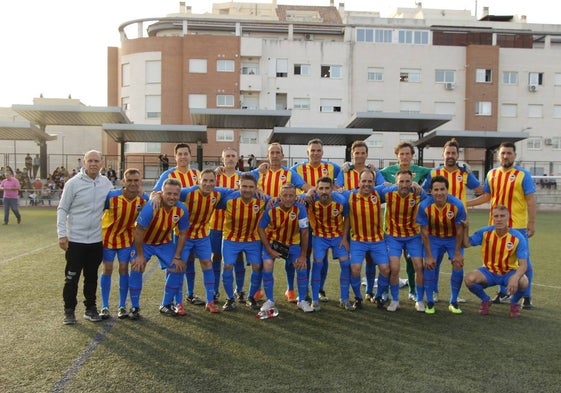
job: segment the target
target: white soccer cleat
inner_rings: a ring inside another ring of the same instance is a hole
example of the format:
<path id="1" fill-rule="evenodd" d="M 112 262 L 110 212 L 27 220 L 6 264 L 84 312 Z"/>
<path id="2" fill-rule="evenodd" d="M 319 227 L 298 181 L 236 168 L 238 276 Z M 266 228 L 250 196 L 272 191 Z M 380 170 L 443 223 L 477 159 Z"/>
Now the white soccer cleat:
<path id="1" fill-rule="evenodd" d="M 387 306 L 386 310 L 390 312 L 394 312 L 398 309 L 400 308 L 399 301 L 395 300 L 392 300 L 388 306 Z"/>
<path id="2" fill-rule="evenodd" d="M 306 313 L 309 312 L 313 312 L 314 310 L 311 306 L 306 300 L 301 300 L 303 301 L 298 301 L 297 306 L 300 309 L 304 312 Z"/>
<path id="3" fill-rule="evenodd" d="M 263 304 L 260 309 L 261 312 L 264 312 L 274 308 L 275 307 L 275 303 L 269 299 L 264 303 Z"/>
<path id="4" fill-rule="evenodd" d="M 415 304 L 415 308 L 417 312 L 425 312 L 425 306 L 424 302 L 420 301 L 417 301 Z"/>

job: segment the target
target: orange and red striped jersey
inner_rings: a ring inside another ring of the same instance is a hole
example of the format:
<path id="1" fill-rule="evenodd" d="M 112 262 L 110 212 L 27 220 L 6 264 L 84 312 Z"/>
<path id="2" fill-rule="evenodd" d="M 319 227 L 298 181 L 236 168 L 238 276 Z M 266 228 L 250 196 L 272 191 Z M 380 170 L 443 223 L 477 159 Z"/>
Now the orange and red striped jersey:
<path id="1" fill-rule="evenodd" d="M 229 176 L 223 173 L 217 175 L 216 182 L 216 187 L 221 187 L 238 190 L 239 186 L 240 173 L 236 171 L 233 175 Z M 219 231 L 223 231 L 224 219 L 224 215 L 225 213 L 223 209 L 215 209 L 210 222 L 210 229 Z"/>
<path id="2" fill-rule="evenodd" d="M 102 217 L 102 239 L 103 247 L 110 249 L 121 249 L 132 245 L 136 223 L 136 219 L 142 208 L 148 199 L 148 195 L 137 196 L 131 200 L 126 199 L 122 193 L 123 189 L 110 191 L 106 197 L 104 213 Z"/>
<path id="3" fill-rule="evenodd" d="M 186 207 L 182 202 L 178 202 L 176 206 L 174 206 L 167 210 L 163 207 L 155 209 L 151 203 L 146 203 L 137 219 L 137 225 L 147 229 L 144 238 L 144 244 L 157 245 L 168 243 L 172 241 L 175 235 L 173 231 L 176 227 L 178 231 L 187 229 L 189 225 L 189 215 Z"/>
<path id="4" fill-rule="evenodd" d="M 419 234 L 420 228 L 416 221 L 417 212 L 422 197 L 411 192 L 404 197 L 401 196 L 397 190 L 397 186 L 393 186 L 394 190 L 387 193 L 386 198 L 385 225 L 385 230 L 386 234 L 396 237 L 407 237 Z"/>
<path id="5" fill-rule="evenodd" d="M 243 201 L 238 190 L 224 200 L 225 219 L 223 231 L 223 239 L 240 242 L 247 242 L 259 240 L 259 236 L 257 230 L 257 226 L 265 208 L 266 201 L 261 199 L 253 198 L 247 203 Z"/>
<path id="6" fill-rule="evenodd" d="M 179 180 L 182 187 L 190 187 L 196 185 L 200 174 L 198 170 L 189 168 L 186 172 L 182 172 L 177 169 L 177 167 L 173 167 L 163 172 L 154 187 L 154 191 L 161 191 L 164 181 L 169 178 L 173 178 Z"/>
<path id="7" fill-rule="evenodd" d="M 417 215 L 417 223 L 421 226 L 427 226 L 430 235 L 441 238 L 447 238 L 456 236 L 457 225 L 461 225 L 461 221 L 466 220 L 466 212 L 463 204 L 461 200 L 449 194 L 446 202 L 443 207 L 438 207 L 434 201 L 433 197 L 429 196 L 421 202 Z"/>
<path id="8" fill-rule="evenodd" d="M 318 199 L 309 204 L 307 209 L 311 227 L 314 236 L 325 238 L 333 238 L 342 236 L 344 219 L 348 213 L 348 203 L 344 196 L 340 193 L 334 192 L 332 195 L 332 200 L 329 204 L 323 205 Z"/>
<path id="9" fill-rule="evenodd" d="M 491 272 L 497 274 L 505 274 L 510 271 L 519 267 L 518 259 L 528 259 L 528 248 L 526 239 L 521 233 L 513 229 L 509 229 L 507 233 L 501 236 L 496 233 L 494 226 L 487 226 L 476 231 L 469 239 L 472 246 L 482 245 L 481 253 L 484 266 Z"/>
<path id="10" fill-rule="evenodd" d="M 301 176 L 297 174 L 294 170 L 284 167 L 283 168 L 274 171 L 270 169 L 265 173 L 260 173 L 258 169 L 251 172 L 255 175 L 253 176 L 258 176 L 258 181 L 257 185 L 263 192 L 271 197 L 279 197 L 282 185 L 286 183 L 292 183 L 297 188 L 301 188 L 305 183 Z"/>
<path id="11" fill-rule="evenodd" d="M 377 190 L 373 190 L 369 195 L 365 196 L 361 195 L 356 189 L 344 195 L 348 195 L 349 214 L 350 224 L 350 236 L 353 241 L 375 242 L 383 240 L 384 236 L 383 224 L 382 205 L 385 201 L 383 196 Z"/>
<path id="12" fill-rule="evenodd" d="M 316 186 L 319 179 L 323 177 L 329 177 L 334 181 L 338 174 L 340 170 L 339 166 L 335 164 L 330 162 L 326 162 L 322 161 L 317 167 L 313 167 L 309 162 L 306 162 L 299 164 L 294 165 L 292 168 L 294 170 L 300 175 L 305 182 L 311 186 Z"/>
<path id="13" fill-rule="evenodd" d="M 475 189 L 481 185 L 473 173 L 470 173 L 458 167 L 452 171 L 448 171 L 445 167 L 439 167 L 431 171 L 423 186 L 426 191 L 430 190 L 430 184 L 431 178 L 438 176 L 442 176 L 446 178 L 449 184 L 448 189 L 448 193 L 460 199 L 466 208 L 467 198 L 467 189 Z"/>
<path id="14" fill-rule="evenodd" d="M 351 168 L 346 172 L 341 171 L 337 177 L 334 182 L 337 187 L 341 187 L 346 190 L 354 190 L 359 188 L 360 184 L 360 171 L 356 170 L 352 165 Z M 383 184 L 385 180 L 383 176 L 379 170 L 375 170 L 376 177 L 375 180 L 375 185 L 378 186 Z"/>
<path id="15" fill-rule="evenodd" d="M 300 234 L 300 230 L 308 227 L 308 217 L 305 207 L 299 204 L 296 204 L 287 211 L 278 206 L 267 209 L 261 218 L 259 226 L 265 229 L 269 243 L 275 240 L 287 245 L 299 245 L 301 241 Z"/>

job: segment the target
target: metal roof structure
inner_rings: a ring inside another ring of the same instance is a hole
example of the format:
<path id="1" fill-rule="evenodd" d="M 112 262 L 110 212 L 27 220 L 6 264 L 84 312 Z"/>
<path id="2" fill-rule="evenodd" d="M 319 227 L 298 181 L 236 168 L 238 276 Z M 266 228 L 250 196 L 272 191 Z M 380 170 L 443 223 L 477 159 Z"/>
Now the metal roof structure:
<path id="1" fill-rule="evenodd" d="M 287 110 L 259 110 L 237 109 L 190 108 L 191 123 L 195 125 L 205 125 L 210 128 L 225 128 L 248 129 L 272 129 L 275 127 L 281 127 L 287 124 L 291 116 L 291 111 Z"/>
<path id="2" fill-rule="evenodd" d="M 344 127 L 349 128 L 369 128 L 374 131 L 397 132 L 414 132 L 420 135 L 430 131 L 452 120 L 452 115 L 423 114 L 417 113 L 394 113 L 372 112 L 357 112 L 352 116 L 350 122 Z"/>
<path id="3" fill-rule="evenodd" d="M 178 125 L 169 125 L 165 124 L 161 125 L 135 124 L 103 124 L 102 129 L 115 141 L 119 143 L 132 142 L 165 143 L 207 143 L 207 126 Z"/>
<path id="4" fill-rule="evenodd" d="M 122 123 L 126 124 L 131 123 L 127 116 L 120 107 L 97 107 L 78 105 L 12 105 L 12 109 L 20 115 L 28 120 L 32 123 L 44 126 L 52 125 L 69 126 L 100 126 L 105 123 Z"/>
<path id="5" fill-rule="evenodd" d="M 56 135 L 50 135 L 40 129 L 36 126 L 27 121 L 22 121 L 18 122 L 0 122 L 0 140 L 24 140 L 47 141 L 55 140 L 57 139 Z"/>
<path id="6" fill-rule="evenodd" d="M 307 145 L 308 141 L 315 138 L 319 138 L 324 145 L 349 146 L 356 140 L 363 140 L 372 135 L 372 129 L 357 129 L 335 128 L 321 128 L 299 127 L 275 127 L 269 138 L 268 144 L 276 142 L 288 145 Z"/>
<path id="7" fill-rule="evenodd" d="M 529 133 L 520 132 L 486 131 L 471 131 L 473 130 L 457 131 L 435 130 L 426 134 L 420 139 L 414 143 L 417 147 L 444 146 L 445 143 L 453 137 L 457 140 L 462 148 L 476 148 L 495 149 L 503 142 L 517 142 L 525 139 L 529 137 Z"/>

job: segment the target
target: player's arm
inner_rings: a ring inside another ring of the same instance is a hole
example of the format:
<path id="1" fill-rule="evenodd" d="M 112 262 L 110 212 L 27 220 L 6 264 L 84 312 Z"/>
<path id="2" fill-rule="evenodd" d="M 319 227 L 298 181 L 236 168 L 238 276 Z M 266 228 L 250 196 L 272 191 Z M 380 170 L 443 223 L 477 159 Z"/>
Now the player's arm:
<path id="1" fill-rule="evenodd" d="M 528 237 L 532 237 L 535 233 L 535 229 L 536 211 L 537 210 L 536 205 L 535 193 L 525 194 L 525 197 L 527 204 L 528 219 L 527 230 Z"/>
<path id="2" fill-rule="evenodd" d="M 268 238 L 265 231 L 265 228 L 264 228 L 260 226 L 258 228 L 258 233 L 262 244 L 265 249 L 265 250 L 273 259 L 278 258 L 282 255 L 278 252 L 272 249 Z"/>
<path id="3" fill-rule="evenodd" d="M 454 257 L 451 263 L 458 269 L 462 268 L 464 264 L 464 260 L 463 256 L 461 252 L 462 247 L 464 238 L 464 229 L 463 224 L 459 223 L 461 224 L 456 224 L 455 250 Z"/>
<path id="4" fill-rule="evenodd" d="M 135 257 L 131 261 L 131 269 L 140 272 L 144 272 L 146 264 L 144 253 L 144 237 L 146 233 L 147 228 L 144 227 L 137 224 L 134 233 L 134 237 Z"/>
<path id="5" fill-rule="evenodd" d="M 170 264 L 170 267 L 175 266 L 175 270 L 169 270 L 176 273 L 185 271 L 187 262 L 182 260 L 181 254 L 183 249 L 186 242 L 187 234 L 187 229 L 183 229 L 178 231 L 178 235 L 176 247 L 174 254 L 173 260 Z"/>
<path id="6" fill-rule="evenodd" d="M 426 255 L 425 258 L 425 264 L 427 269 L 431 270 L 435 268 L 436 266 L 436 261 L 432 254 L 432 250 L 431 250 L 429 234 L 428 226 L 426 225 L 422 225 L 421 228 L 421 236 Z"/>
<path id="7" fill-rule="evenodd" d="M 483 193 L 479 196 L 473 199 L 467 201 L 466 206 L 468 207 L 472 207 L 480 205 L 489 202 L 491 198 L 490 194 L 483 191 L 482 190 Z"/>

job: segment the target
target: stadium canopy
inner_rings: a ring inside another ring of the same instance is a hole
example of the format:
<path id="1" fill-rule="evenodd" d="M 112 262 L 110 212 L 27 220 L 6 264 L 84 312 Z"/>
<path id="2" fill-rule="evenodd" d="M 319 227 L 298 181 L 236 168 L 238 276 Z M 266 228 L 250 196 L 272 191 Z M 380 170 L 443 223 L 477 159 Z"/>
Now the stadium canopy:
<path id="1" fill-rule="evenodd" d="M 190 108 L 191 123 L 195 125 L 205 125 L 210 128 L 225 128 L 248 129 L 272 129 L 278 126 L 282 127 L 286 125 L 290 119 L 291 115 L 291 111 L 287 110 L 260 110 L 238 109 Z"/>
<path id="2" fill-rule="evenodd" d="M 280 143 L 284 145 L 307 145 L 308 141 L 315 138 L 319 138 L 324 145 L 341 146 L 345 146 L 345 161 L 351 161 L 350 148 L 353 142 L 357 140 L 364 140 L 373 134 L 371 129 L 367 129 L 329 128 L 292 127 L 275 127 L 269 138 L 268 143 Z"/>
<path id="3" fill-rule="evenodd" d="M 33 140 L 39 142 L 44 141 L 57 140 L 56 136 L 50 135 L 40 129 L 28 121 L 21 121 L 19 122 L 0 122 L 0 140 Z"/>
<path id="4" fill-rule="evenodd" d="M 100 126 L 104 123 L 130 123 L 130 121 L 120 107 L 95 107 L 80 105 L 12 105 L 12 110 L 19 114 L 39 129 L 41 133 L 46 134 L 46 126 Z M 43 139 L 39 140 L 40 154 L 40 173 L 45 177 L 47 172 L 47 146 L 46 141 L 56 139 L 55 135 L 52 139 Z"/>
<path id="5" fill-rule="evenodd" d="M 427 147 L 437 147 L 444 146 L 445 143 L 452 138 L 456 139 L 462 148 L 485 148 L 485 173 L 492 169 L 493 163 L 493 154 L 495 149 L 503 142 L 517 142 L 528 138 L 530 134 L 523 132 L 483 131 L 466 130 L 464 131 L 457 131 L 435 130 L 428 133 L 414 143 L 420 149 Z"/>

